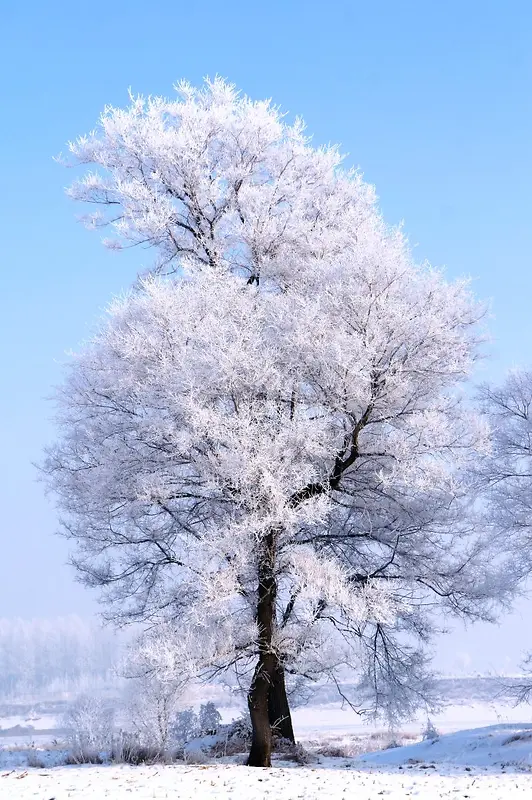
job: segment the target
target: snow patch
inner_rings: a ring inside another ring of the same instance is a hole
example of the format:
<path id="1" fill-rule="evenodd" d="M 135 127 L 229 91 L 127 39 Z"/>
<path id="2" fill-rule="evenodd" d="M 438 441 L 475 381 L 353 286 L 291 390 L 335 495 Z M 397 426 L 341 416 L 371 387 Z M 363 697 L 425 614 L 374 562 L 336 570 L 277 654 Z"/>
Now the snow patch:
<path id="1" fill-rule="evenodd" d="M 506 723 L 452 733 L 437 738 L 379 752 L 366 754 L 360 758 L 361 763 L 378 767 L 386 767 L 413 764 L 437 765 L 442 764 L 451 764 L 456 766 L 499 767 L 513 766 L 532 770 L 532 723 Z"/>

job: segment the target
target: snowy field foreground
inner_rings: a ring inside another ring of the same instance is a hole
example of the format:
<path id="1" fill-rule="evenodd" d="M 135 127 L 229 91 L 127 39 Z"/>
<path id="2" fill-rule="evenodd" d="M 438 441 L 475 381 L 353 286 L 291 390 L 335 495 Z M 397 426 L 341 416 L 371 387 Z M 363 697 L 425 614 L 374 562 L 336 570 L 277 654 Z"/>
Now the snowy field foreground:
<path id="1" fill-rule="evenodd" d="M 532 797 L 532 775 L 471 768 L 422 769 L 420 765 L 411 765 L 407 768 L 373 769 L 310 767 L 276 768 L 265 770 L 228 765 L 220 766 L 194 766 L 176 765 L 159 767 L 92 766 L 86 767 L 63 767 L 50 770 L 32 770 L 3 773 L 0 777 L 0 797 L 12 800 L 64 800 L 68 798 L 128 800 L 148 800 L 170 798 L 174 800 L 202 800 L 232 798 L 236 800 L 258 800 L 281 797 L 285 800 L 324 800 L 328 798 L 358 798 L 365 800 L 378 800 L 387 796 L 396 800 L 413 797 L 423 800 L 439 800 L 445 798 L 479 800 L 509 800 L 516 797 L 528 798 Z"/>
<path id="2" fill-rule="evenodd" d="M 209 799 L 259 800 L 271 797 L 281 797 L 285 800 L 324 800 L 328 798 L 362 798 L 370 800 L 388 796 L 397 800 L 416 797 L 420 800 L 437 800 L 441 798 L 468 798 L 472 800 L 508 800 L 515 797 L 532 798 L 532 724 L 507 723 L 442 735 L 435 739 L 354 757 L 315 756 L 304 766 L 284 761 L 277 755 L 273 769 L 251 769 L 241 765 L 242 756 L 224 759 L 225 763 L 156 765 L 134 767 L 123 765 L 52 766 L 37 768 L 14 767 L 0 771 L 0 797 L 12 800 L 54 800 L 104 798 L 145 800 L 152 799 L 198 800 Z"/>

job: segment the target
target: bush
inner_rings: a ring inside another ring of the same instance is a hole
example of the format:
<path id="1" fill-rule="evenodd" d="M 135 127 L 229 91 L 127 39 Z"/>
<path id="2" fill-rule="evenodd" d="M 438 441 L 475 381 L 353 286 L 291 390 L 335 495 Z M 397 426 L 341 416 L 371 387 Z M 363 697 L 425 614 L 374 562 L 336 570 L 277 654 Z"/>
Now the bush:
<path id="1" fill-rule="evenodd" d="M 215 735 L 220 728 L 222 719 L 220 713 L 213 702 L 208 702 L 205 704 L 201 705 L 199 713 L 199 721 L 200 735 Z"/>
<path id="2" fill-rule="evenodd" d="M 288 761 L 293 762 L 301 766 L 305 766 L 317 761 L 316 756 L 308 751 L 299 743 L 294 743 L 287 739 L 278 739 L 275 743 L 274 750 L 276 753 L 280 753 L 283 761 Z"/>
<path id="3" fill-rule="evenodd" d="M 221 716 L 214 703 L 209 702 L 200 706 L 199 714 L 196 714 L 192 708 L 189 708 L 178 712 L 174 721 L 170 726 L 169 731 L 169 738 L 172 743 L 176 745 L 183 745 L 199 737 L 210 735 L 216 735 L 221 727 Z"/>
<path id="4" fill-rule="evenodd" d="M 218 730 L 218 741 L 211 747 L 211 754 L 215 757 L 232 756 L 237 755 L 247 750 L 251 742 L 252 734 L 252 729 L 249 715 L 245 714 L 227 725 L 221 726 Z"/>
<path id="5" fill-rule="evenodd" d="M 346 748 L 342 746 L 330 744 L 322 746 L 316 751 L 317 755 L 318 755 L 330 758 L 348 758 L 349 754 Z"/>
<path id="6" fill-rule="evenodd" d="M 125 763 L 136 766 L 144 764 L 151 764 L 167 760 L 167 753 L 161 752 L 161 748 L 154 745 L 151 746 L 141 743 L 138 734 L 134 734 L 122 731 L 115 739 L 111 753 L 111 760 L 116 763 Z"/>
<path id="7" fill-rule="evenodd" d="M 401 747 L 401 744 L 396 740 L 398 739 L 393 739 L 387 743 L 383 748 L 383 750 L 394 749 Z"/>
<path id="8" fill-rule="evenodd" d="M 249 714 L 245 713 L 240 717 L 233 721 L 227 726 L 226 733 L 227 738 L 233 741 L 239 741 L 246 745 L 251 744 L 252 734 L 252 726 Z"/>
<path id="9" fill-rule="evenodd" d="M 76 748 L 66 755 L 64 761 L 65 765 L 96 764 L 104 764 L 104 759 L 99 751 L 88 748 Z"/>
<path id="10" fill-rule="evenodd" d="M 436 741 L 440 735 L 430 718 L 428 718 L 425 729 L 422 733 L 422 741 Z"/>
<path id="11" fill-rule="evenodd" d="M 169 739 L 175 744 L 182 745 L 193 739 L 198 737 L 201 733 L 198 715 L 190 708 L 178 712 L 174 721 L 169 728 Z"/>
<path id="12" fill-rule="evenodd" d="M 67 731 L 67 741 L 72 749 L 71 758 L 71 763 L 102 763 L 101 752 L 110 750 L 112 745 L 113 732 L 114 712 L 110 709 L 98 698 L 82 695 L 70 706 L 63 719 L 63 724 Z"/>
<path id="13" fill-rule="evenodd" d="M 208 763 L 209 757 L 206 753 L 201 750 L 193 750 L 191 751 L 185 751 L 183 756 L 184 760 L 187 764 L 198 765 L 203 765 Z"/>
<path id="14" fill-rule="evenodd" d="M 37 750 L 33 747 L 28 751 L 27 758 L 27 766 L 31 768 L 37 768 L 41 769 L 45 768 L 45 764 L 41 757 L 38 754 Z"/>

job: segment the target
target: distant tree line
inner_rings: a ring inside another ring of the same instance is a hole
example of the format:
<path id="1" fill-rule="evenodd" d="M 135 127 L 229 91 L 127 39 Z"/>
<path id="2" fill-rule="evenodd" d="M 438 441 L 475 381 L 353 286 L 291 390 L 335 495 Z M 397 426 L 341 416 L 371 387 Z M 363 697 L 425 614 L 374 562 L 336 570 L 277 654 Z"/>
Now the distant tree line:
<path id="1" fill-rule="evenodd" d="M 0 698 L 11 699 L 25 695 L 38 694 L 41 699 L 46 692 L 77 692 L 116 680 L 114 665 L 120 654 L 116 634 L 78 616 L 71 615 L 52 619 L 0 619 Z"/>

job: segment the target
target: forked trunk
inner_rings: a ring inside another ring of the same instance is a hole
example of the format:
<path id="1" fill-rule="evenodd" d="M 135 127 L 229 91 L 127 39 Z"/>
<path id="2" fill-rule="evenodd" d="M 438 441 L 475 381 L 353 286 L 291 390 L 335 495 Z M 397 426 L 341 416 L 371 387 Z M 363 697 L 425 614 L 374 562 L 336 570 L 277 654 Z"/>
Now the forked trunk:
<path id="1" fill-rule="evenodd" d="M 270 686 L 268 701 L 268 710 L 270 727 L 274 736 L 288 740 L 295 744 L 295 740 L 289 704 L 286 689 L 284 668 L 282 663 L 277 659 Z"/>

